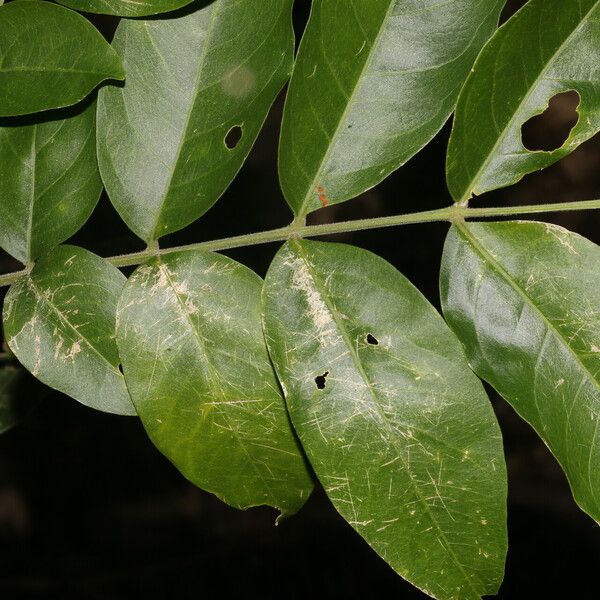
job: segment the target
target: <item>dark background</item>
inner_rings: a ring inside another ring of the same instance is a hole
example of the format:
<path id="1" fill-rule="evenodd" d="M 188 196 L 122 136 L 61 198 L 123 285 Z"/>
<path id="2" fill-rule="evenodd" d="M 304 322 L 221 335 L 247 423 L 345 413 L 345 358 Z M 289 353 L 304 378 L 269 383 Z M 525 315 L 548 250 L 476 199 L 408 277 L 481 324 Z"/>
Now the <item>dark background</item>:
<path id="1" fill-rule="evenodd" d="M 298 515 L 275 528 L 273 510 L 262 508 L 241 512 L 230 508 L 188 483 L 149 442 L 138 419 L 96 413 L 55 392 L 40 391 L 41 403 L 20 426 L 0 437 L 0 598 L 110 600 L 176 598 L 354 598 L 387 597 L 414 599 L 426 597 L 394 574 L 340 517 L 319 487 Z M 600 530 L 575 505 L 564 476 L 546 447 L 508 405 L 489 390 L 504 434 L 509 476 L 509 550 L 505 582 L 499 596 L 506 599 L 567 597 L 582 600 L 599 598 Z M 283 101 L 280 96 L 245 167 L 223 198 L 196 224 L 161 241 L 163 247 L 284 226 L 292 219 L 277 184 L 276 158 L 278 133 Z M 427 148 L 377 188 L 352 201 L 309 216 L 309 223 L 419 211 L 441 207 L 451 202 L 444 181 L 444 158 L 449 130 L 448 124 Z M 598 135 L 564 160 L 512 187 L 474 199 L 472 206 L 530 204 L 600 198 L 600 139 Z M 396 265 L 437 307 L 439 262 L 447 224 L 426 224 L 331 237 L 372 250 Z M 142 244 L 128 231 L 104 196 L 90 222 L 71 240 L 104 256 L 140 249 Z M 567 95 L 552 103 L 550 113 L 527 126 L 524 137 L 529 147 L 559 146 L 573 124 L 574 100 Z M 600 243 L 599 213 L 548 214 L 539 218 L 557 223 Z M 263 275 L 278 245 L 272 244 L 227 252 Z M 299 33 L 306 19 L 308 2 L 298 1 L 295 16 Z M 0 254 L 0 273 L 20 267 L 5 254 Z M 94 17 L 110 37 L 113 20 Z M 505 17 L 522 2 L 509 2 Z"/>

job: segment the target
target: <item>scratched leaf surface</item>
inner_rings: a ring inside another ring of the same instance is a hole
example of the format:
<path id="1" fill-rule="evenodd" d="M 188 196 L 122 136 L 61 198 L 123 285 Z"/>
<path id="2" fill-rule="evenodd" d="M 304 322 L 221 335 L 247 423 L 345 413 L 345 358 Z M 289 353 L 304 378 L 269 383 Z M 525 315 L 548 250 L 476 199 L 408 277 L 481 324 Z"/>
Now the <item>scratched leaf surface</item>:
<path id="1" fill-rule="evenodd" d="M 515 183 L 528 173 L 544 168 L 568 154 L 600 130 L 600 0 L 557 1 L 531 0 L 499 30 L 480 54 L 460 96 L 447 156 L 447 181 L 452 194 L 456 201 L 466 201 L 473 195 Z M 572 90 L 580 95 L 579 120 L 562 146 L 552 152 L 530 151 L 524 146 L 521 135 L 521 126 L 532 117 L 543 112 L 554 95 Z"/>
<path id="2" fill-rule="evenodd" d="M 319 209 L 325 203 L 334 204 L 353 198 L 381 181 L 426 145 L 442 126 L 453 110 L 461 87 L 480 49 L 496 27 L 504 0 L 456 0 L 449 2 L 438 0 L 332 0 L 314 3 L 309 23 L 303 37 L 286 102 L 280 147 L 279 166 L 281 184 L 287 201 L 297 216 Z"/>
<path id="3" fill-rule="evenodd" d="M 102 188 L 96 157 L 95 138 L 95 103 L 90 103 L 73 115 L 67 116 L 62 112 L 30 118 L 25 125 L 22 119 L 0 119 L 0 246 L 23 263 L 31 261 L 77 232 L 90 216 L 99 198 Z"/>
<path id="4" fill-rule="evenodd" d="M 426 299 L 388 263 L 366 251 L 351 246 L 303 241 L 286 242 L 269 269 L 263 293 L 264 326 L 268 348 L 283 388 L 291 419 L 313 468 L 337 510 L 401 576 L 437 599 L 478 599 L 481 595 L 495 593 L 502 579 L 506 542 L 505 518 L 506 476 L 499 428 L 480 381 L 469 371 L 460 343 Z"/>
<path id="5" fill-rule="evenodd" d="M 59 0 L 60 4 L 67 6 L 75 10 L 85 12 L 116 15 L 126 17 L 138 17 L 158 14 L 168 12 L 190 4 L 194 0 Z"/>
<path id="6" fill-rule="evenodd" d="M 466 346 L 469 361 L 476 373 L 495 387 L 536 430 L 562 465 L 578 504 L 596 520 L 600 522 L 600 248 L 584 238 L 554 225 L 531 222 L 504 222 L 491 224 L 470 224 L 451 229 L 445 246 L 441 278 L 441 291 L 444 313 L 449 323 Z"/>
<path id="7" fill-rule="evenodd" d="M 71 246 L 59 246 L 39 259 L 31 272 L 12 285 L 5 298 L 3 314 L 4 333 L 10 348 L 22 364 L 40 381 L 97 410 L 119 414 L 135 414 L 120 368 L 115 336 L 115 319 L 117 302 L 126 280 L 120 271 L 101 258 L 83 249 Z"/>
<path id="8" fill-rule="evenodd" d="M 291 0 L 256 0 L 249 2 L 234 0 L 216 0 L 203 8 L 177 18 L 146 20 L 122 20 L 112 43 L 123 59 L 128 74 L 124 88 L 111 87 L 100 90 L 98 107 L 98 149 L 101 174 L 112 202 L 128 226 L 142 239 L 149 241 L 185 227 L 209 209 L 236 175 L 252 146 L 274 99 L 288 78 L 292 63 L 293 37 L 291 26 Z M 241 139 L 234 138 L 237 127 L 241 128 Z"/>
<path id="9" fill-rule="evenodd" d="M 119 57 L 93 25 L 83 17 L 68 9 L 52 3 L 35 0 L 21 0 L 0 6 L 0 116 L 20 115 L 68 106 L 77 103 L 90 93 L 98 84 L 107 79 L 124 79 L 124 71 Z"/>
<path id="10" fill-rule="evenodd" d="M 138 412 L 152 441 L 189 480 L 235 507 L 242 508 L 265 504 L 279 508 L 284 516 L 296 512 L 308 498 L 313 485 L 297 442 L 292 432 L 284 403 L 267 352 L 261 328 L 260 307 L 261 278 L 247 268 L 226 257 L 202 251 L 189 251 L 153 259 L 136 270 L 125 287 L 118 309 L 117 339 L 127 384 Z"/>

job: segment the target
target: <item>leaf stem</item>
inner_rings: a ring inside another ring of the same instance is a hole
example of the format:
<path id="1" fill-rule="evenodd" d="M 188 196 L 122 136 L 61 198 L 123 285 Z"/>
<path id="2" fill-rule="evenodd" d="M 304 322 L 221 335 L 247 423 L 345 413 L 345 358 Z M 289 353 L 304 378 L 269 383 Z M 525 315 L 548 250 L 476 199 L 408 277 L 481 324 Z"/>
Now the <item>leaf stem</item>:
<path id="1" fill-rule="evenodd" d="M 589 200 L 585 201 L 508 207 L 476 208 L 454 205 L 435 210 L 383 217 L 363 219 L 316 225 L 303 225 L 295 221 L 291 225 L 275 229 L 216 240 L 200 242 L 187 245 L 168 248 L 149 248 L 142 251 L 106 258 L 109 262 L 118 267 L 134 266 L 144 262 L 153 256 L 164 255 L 180 251 L 199 249 L 217 251 L 287 240 L 292 237 L 312 237 L 418 223 L 449 221 L 477 218 L 505 217 L 532 214 L 600 209 L 600 200 Z M 27 273 L 27 269 L 17 272 L 0 275 L 0 287 L 9 285 Z"/>

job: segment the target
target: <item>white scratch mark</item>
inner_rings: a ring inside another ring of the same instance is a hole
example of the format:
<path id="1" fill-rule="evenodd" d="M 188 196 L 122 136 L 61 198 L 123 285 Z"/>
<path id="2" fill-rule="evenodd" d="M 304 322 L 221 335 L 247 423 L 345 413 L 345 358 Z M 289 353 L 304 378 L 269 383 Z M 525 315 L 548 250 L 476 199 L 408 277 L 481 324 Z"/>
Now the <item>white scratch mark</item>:
<path id="1" fill-rule="evenodd" d="M 302 291 L 306 296 L 310 316 L 317 331 L 317 337 L 321 346 L 333 345 L 337 341 L 337 337 L 332 339 L 332 336 L 335 332 L 334 322 L 331 314 L 325 303 L 316 289 L 307 264 L 301 259 L 295 258 L 285 264 L 293 269 L 292 284 L 293 288 Z"/>

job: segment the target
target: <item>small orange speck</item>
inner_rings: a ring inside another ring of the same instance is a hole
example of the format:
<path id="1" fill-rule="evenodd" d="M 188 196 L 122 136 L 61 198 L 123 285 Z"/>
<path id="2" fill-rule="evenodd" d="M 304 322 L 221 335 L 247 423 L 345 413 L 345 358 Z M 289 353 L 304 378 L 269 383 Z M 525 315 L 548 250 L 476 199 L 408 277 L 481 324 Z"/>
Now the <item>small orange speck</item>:
<path id="1" fill-rule="evenodd" d="M 328 204 L 328 199 L 322 186 L 321 186 L 316 187 L 319 198 L 319 199 L 322 205 L 322 207 L 326 207 Z"/>

